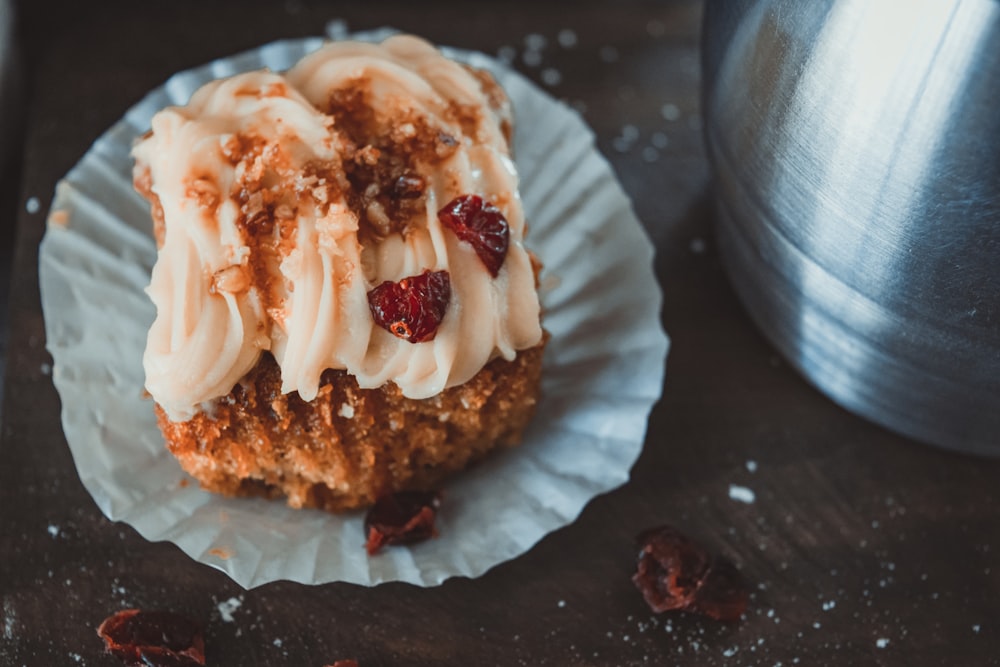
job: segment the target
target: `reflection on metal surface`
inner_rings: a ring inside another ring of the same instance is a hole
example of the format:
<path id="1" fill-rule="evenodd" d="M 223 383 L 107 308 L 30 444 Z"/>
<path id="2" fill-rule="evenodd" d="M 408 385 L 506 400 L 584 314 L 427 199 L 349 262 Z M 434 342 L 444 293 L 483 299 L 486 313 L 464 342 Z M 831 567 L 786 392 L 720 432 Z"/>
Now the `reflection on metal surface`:
<path id="1" fill-rule="evenodd" d="M 11 157 L 13 127 L 20 100 L 16 96 L 17 89 L 14 82 L 16 71 L 14 29 L 14 14 L 10 0 L 0 0 L 0 177 L 5 176 L 4 171 Z"/>
<path id="2" fill-rule="evenodd" d="M 1000 3 L 995 0 L 831 0 L 804 3 L 791 0 L 710 0 L 706 9 L 703 51 L 706 139 L 716 175 L 719 244 L 737 290 L 760 327 L 810 380 L 843 406 L 918 440 L 978 453 L 1000 455 L 1000 112 L 997 107 L 1000 84 Z"/>

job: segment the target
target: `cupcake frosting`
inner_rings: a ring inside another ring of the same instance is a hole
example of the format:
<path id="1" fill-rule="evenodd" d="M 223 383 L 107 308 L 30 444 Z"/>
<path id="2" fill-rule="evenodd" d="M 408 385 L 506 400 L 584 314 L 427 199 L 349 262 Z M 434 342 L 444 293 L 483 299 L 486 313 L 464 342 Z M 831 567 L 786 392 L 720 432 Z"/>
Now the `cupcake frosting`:
<path id="1" fill-rule="evenodd" d="M 283 75 L 260 70 L 213 82 L 196 92 L 187 106 L 167 108 L 154 116 L 151 131 L 134 147 L 136 187 L 151 200 L 159 251 L 148 292 L 158 311 L 143 354 L 147 390 L 173 421 L 187 420 L 215 398 L 228 394 L 267 350 L 281 368 L 282 391 L 313 400 L 325 369 L 345 369 L 366 389 L 392 382 L 409 398 L 427 398 L 470 379 L 493 357 L 510 358 L 541 340 L 533 264 L 523 245 L 524 218 L 508 144 L 510 118 L 505 97 L 489 77 L 447 59 L 424 40 L 399 35 L 380 43 L 334 42 L 309 55 Z M 377 285 L 430 271 L 448 271 L 452 296 L 433 340 L 417 343 L 398 338 L 374 322 L 366 295 Z M 436 213 L 454 198 L 474 194 L 500 208 L 509 225 L 509 249 L 497 276 L 490 274 L 474 249 L 441 223 Z"/>

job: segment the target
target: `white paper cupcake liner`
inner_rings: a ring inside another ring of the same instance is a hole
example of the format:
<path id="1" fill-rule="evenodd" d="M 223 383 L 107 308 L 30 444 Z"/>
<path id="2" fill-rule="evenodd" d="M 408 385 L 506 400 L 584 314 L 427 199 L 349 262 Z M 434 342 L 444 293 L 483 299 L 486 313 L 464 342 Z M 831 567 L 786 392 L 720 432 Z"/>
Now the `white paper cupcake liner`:
<path id="1" fill-rule="evenodd" d="M 591 498 L 624 484 L 642 447 L 649 410 L 660 395 L 668 342 L 658 321 L 662 296 L 652 271 L 653 248 L 608 164 L 595 149 L 592 134 L 578 115 L 514 72 L 482 54 L 446 49 L 448 55 L 491 71 L 510 96 L 516 113 L 515 155 L 530 232 L 526 242 L 544 261 L 543 322 L 552 335 L 544 360 L 543 397 L 522 446 L 493 457 L 451 480 L 437 521 L 440 537 L 408 548 L 390 548 L 373 558 L 365 555 L 362 512 L 339 515 L 287 508 L 281 501 L 227 498 L 201 491 L 166 450 L 143 386 L 142 351 L 155 311 L 144 292 L 156 254 L 147 203 L 132 190 L 130 149 L 134 139 L 147 130 L 153 113 L 166 106 L 184 104 L 196 89 L 213 78 L 264 67 L 283 71 L 324 42 L 315 38 L 277 42 L 175 75 L 131 109 L 97 141 L 57 187 L 38 263 L 48 348 L 54 358 L 53 378 L 62 401 L 62 422 L 81 480 L 107 518 L 127 522 L 148 540 L 170 540 L 195 559 L 222 570 L 246 588 L 282 579 L 312 584 L 340 581 L 369 585 L 398 580 L 429 587 L 454 576 L 474 577 L 530 549 L 542 536 L 573 521 Z M 353 35 L 356 39 L 380 39 L 386 32 Z"/>

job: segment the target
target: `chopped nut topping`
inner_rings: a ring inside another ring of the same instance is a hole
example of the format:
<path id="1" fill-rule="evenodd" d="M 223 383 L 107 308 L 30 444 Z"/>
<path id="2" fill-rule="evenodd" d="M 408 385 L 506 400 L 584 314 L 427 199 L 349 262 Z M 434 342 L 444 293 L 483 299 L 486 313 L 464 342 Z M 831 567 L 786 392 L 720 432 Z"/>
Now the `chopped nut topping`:
<path id="1" fill-rule="evenodd" d="M 250 280 L 249 276 L 243 267 L 239 265 L 233 265 L 216 272 L 213 277 L 212 287 L 211 291 L 214 293 L 221 292 L 236 294 L 247 290 L 250 284 Z"/>

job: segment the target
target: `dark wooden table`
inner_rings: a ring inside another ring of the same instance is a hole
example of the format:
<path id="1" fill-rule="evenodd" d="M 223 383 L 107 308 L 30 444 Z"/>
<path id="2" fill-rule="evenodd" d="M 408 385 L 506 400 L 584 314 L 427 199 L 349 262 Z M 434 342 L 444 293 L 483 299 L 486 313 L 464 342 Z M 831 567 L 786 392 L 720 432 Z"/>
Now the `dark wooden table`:
<path id="1" fill-rule="evenodd" d="M 124 607 L 173 609 L 205 623 L 209 664 L 314 666 L 354 657 L 364 667 L 386 665 L 1000 665 L 1000 465 L 932 449 L 891 434 L 841 410 L 801 379 L 757 332 L 733 294 L 713 245 L 708 166 L 703 152 L 698 111 L 699 2 L 621 3 L 494 2 L 374 3 L 117 2 L 101 4 L 56 1 L 20 3 L 27 94 L 20 193 L 1 210 L 18 212 L 9 310 L 9 351 L 0 458 L 0 665 L 114 665 L 94 631 L 104 616 Z M 58 398 L 50 379 L 37 281 L 37 249 L 55 183 L 126 108 L 174 72 L 278 38 L 319 34 L 335 17 L 358 29 L 389 25 L 444 43 L 494 53 L 513 46 L 518 68 L 583 111 L 657 247 L 656 271 L 664 290 L 663 323 L 672 340 L 663 397 L 651 416 L 645 449 L 625 487 L 592 501 L 575 523 L 544 538 L 532 551 L 473 580 L 454 579 L 432 589 L 393 584 L 370 588 L 339 584 L 311 587 L 284 582 L 244 591 L 220 572 L 194 562 L 169 543 L 148 543 L 127 526 L 106 520 L 79 481 L 61 430 Z M 652 615 L 630 581 L 636 552 L 632 537 L 646 525 L 671 522 L 737 562 L 754 590 L 746 620 L 728 626 L 684 614 Z M 534 33 L 547 39 L 539 66 L 524 61 L 525 37 Z M 754 491 L 752 504 L 730 498 L 730 484 Z M 222 613 L 231 597 L 240 603 L 229 617 Z"/>

